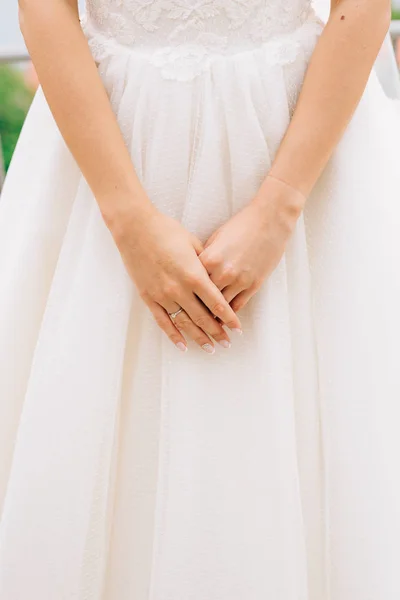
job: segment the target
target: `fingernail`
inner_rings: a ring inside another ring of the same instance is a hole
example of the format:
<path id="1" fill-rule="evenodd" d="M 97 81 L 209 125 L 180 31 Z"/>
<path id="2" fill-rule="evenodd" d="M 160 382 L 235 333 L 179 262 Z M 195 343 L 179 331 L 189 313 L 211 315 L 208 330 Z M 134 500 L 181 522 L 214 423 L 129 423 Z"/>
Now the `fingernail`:
<path id="1" fill-rule="evenodd" d="M 219 343 L 222 347 L 226 348 L 230 348 L 232 343 L 227 340 L 220 340 Z"/>
<path id="2" fill-rule="evenodd" d="M 202 348 L 208 353 L 213 354 L 215 353 L 215 349 L 212 345 L 207 343 L 207 344 L 202 345 Z"/>
<path id="3" fill-rule="evenodd" d="M 186 345 L 182 342 L 178 342 L 177 344 L 176 342 L 176 347 L 183 352 L 186 352 L 188 349 Z"/>
<path id="4" fill-rule="evenodd" d="M 231 331 L 232 331 L 239 334 L 240 335 L 242 335 L 243 332 L 242 329 L 238 328 L 232 328 Z"/>

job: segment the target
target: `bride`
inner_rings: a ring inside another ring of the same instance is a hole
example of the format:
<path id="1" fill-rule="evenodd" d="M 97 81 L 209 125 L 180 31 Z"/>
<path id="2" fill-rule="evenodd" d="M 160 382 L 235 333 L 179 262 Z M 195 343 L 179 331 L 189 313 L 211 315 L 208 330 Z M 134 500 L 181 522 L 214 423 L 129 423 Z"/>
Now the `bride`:
<path id="1" fill-rule="evenodd" d="M 79 18 L 76 0 L 20 0 L 20 25 L 42 85 L 33 102 L 10 167 L 0 205 L 0 598 L 9 600 L 398 600 L 400 596 L 399 346 L 400 334 L 400 173 L 397 156 L 400 139 L 400 118 L 397 104 L 385 95 L 372 68 L 391 21 L 389 0 L 333 0 L 327 25 L 322 23 L 307 0 L 88 0 L 86 14 Z"/>

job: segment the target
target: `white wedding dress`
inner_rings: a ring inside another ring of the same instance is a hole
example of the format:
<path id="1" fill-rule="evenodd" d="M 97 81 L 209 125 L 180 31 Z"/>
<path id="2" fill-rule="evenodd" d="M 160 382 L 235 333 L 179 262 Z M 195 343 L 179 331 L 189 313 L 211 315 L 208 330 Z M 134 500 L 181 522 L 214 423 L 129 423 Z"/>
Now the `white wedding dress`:
<path id="1" fill-rule="evenodd" d="M 400 190 L 400 113 L 397 103 L 387 98 L 373 72 L 355 115 L 312 194 L 281 263 L 242 313 L 243 335 L 234 338 L 231 350 L 219 348 L 212 357 L 190 342 L 187 354 L 180 353 L 157 327 L 130 280 L 92 194 L 63 141 L 40 89 L 37 93 L 19 141 L 0 202 L 0 499 L 2 507 L 0 534 L 0 600 L 400 600 Z M 203 240 L 252 198 L 267 173 L 292 114 L 308 62 L 323 26 L 306 0 L 90 0 L 82 24 L 139 175 L 148 194 L 160 210 L 178 219 Z"/>

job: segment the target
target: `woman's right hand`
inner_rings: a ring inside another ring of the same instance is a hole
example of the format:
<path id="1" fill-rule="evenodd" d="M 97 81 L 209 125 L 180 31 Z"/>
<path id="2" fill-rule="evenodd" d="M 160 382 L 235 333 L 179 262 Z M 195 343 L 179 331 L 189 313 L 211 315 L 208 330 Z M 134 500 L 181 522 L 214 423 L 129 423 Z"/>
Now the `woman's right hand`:
<path id="1" fill-rule="evenodd" d="M 139 216 L 136 211 L 129 210 L 119 222 L 119 226 L 110 228 L 129 274 L 136 286 L 141 297 L 150 309 L 157 323 L 175 345 L 182 351 L 187 350 L 186 340 L 182 333 L 191 338 L 208 353 L 215 353 L 213 338 L 226 348 L 230 346 L 230 340 L 222 324 L 235 331 L 241 332 L 241 325 L 239 319 L 218 288 L 211 280 L 206 270 L 197 256 L 204 250 L 201 242 L 177 221 L 161 213 L 153 206 Z M 176 311 L 180 308 L 184 308 L 172 321 L 168 314 Z"/>
<path id="2" fill-rule="evenodd" d="M 185 340 L 177 327 L 194 339 L 208 351 L 212 351 L 213 343 L 209 336 L 223 343 L 229 340 L 221 325 L 211 314 L 207 307 L 228 326 L 240 328 L 239 320 L 218 289 L 211 281 L 197 256 L 200 244 L 177 223 L 149 208 L 150 202 L 145 193 L 133 165 L 130 153 L 79 21 L 77 0 L 51 2 L 51 11 L 43 0 L 21 1 L 19 14 L 22 32 L 37 71 L 49 106 L 64 139 L 94 195 L 104 218 L 119 248 L 130 275 L 162 328 L 174 342 L 186 347 Z M 185 309 L 177 317 L 174 326 L 166 312 L 176 311 L 180 305 Z M 143 221 L 146 212 L 152 217 Z M 126 222 L 120 218 L 123 211 Z"/>

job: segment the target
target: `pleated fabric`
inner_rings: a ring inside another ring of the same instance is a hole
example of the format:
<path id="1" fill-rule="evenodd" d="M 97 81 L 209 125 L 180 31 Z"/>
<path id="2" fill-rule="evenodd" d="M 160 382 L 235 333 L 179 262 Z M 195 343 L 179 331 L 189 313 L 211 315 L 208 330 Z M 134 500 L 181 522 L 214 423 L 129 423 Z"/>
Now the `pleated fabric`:
<path id="1" fill-rule="evenodd" d="M 312 194 L 281 263 L 241 314 L 244 335 L 233 339 L 232 348 L 209 356 L 189 341 L 189 352 L 181 355 L 157 327 L 132 284 L 92 194 L 59 134 L 41 90 L 37 92 L 18 144 L 0 203 L 0 484 L 2 511 L 0 531 L 0 598 L 16 600 L 398 600 L 400 545 L 399 399 L 400 281 L 400 175 L 396 159 L 400 128 L 399 106 L 387 99 L 373 74 L 355 116 Z M 150 198 L 162 212 L 176 218 L 203 240 L 253 198 L 268 170 L 287 126 L 319 31 L 290 37 L 285 60 L 276 59 L 269 44 L 227 57 L 216 56 L 199 76 L 179 81 L 142 53 L 113 51 L 98 57 L 99 69 L 138 174 Z"/>

